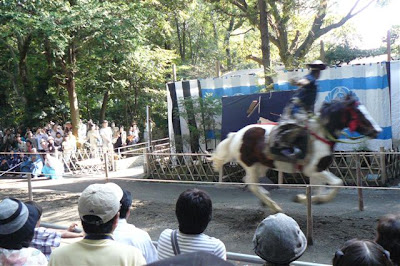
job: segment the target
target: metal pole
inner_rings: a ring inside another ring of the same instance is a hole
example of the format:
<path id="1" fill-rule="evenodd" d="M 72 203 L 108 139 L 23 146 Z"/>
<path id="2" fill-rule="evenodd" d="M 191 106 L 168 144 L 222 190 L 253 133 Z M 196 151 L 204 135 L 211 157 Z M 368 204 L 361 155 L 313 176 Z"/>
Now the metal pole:
<path id="1" fill-rule="evenodd" d="M 219 172 L 219 182 L 222 183 L 223 181 L 223 166 Z"/>
<path id="2" fill-rule="evenodd" d="M 29 201 L 33 201 L 33 196 L 32 185 L 31 181 L 32 177 L 32 173 L 28 173 L 27 179 L 28 183 L 28 195 Z"/>
<path id="3" fill-rule="evenodd" d="M 108 154 L 106 151 L 104 154 L 105 170 L 106 183 L 107 183 L 110 181 L 108 180 L 109 176 L 108 161 Z"/>
<path id="4" fill-rule="evenodd" d="M 361 165 L 360 158 L 359 154 L 356 154 L 356 168 L 357 186 L 360 187 L 357 189 L 358 193 L 358 200 L 359 210 L 362 211 L 364 210 L 363 193 L 362 188 L 360 188 L 362 185 L 361 174 Z"/>
<path id="5" fill-rule="evenodd" d="M 387 179 L 386 170 L 386 164 L 384 151 L 384 147 L 380 147 L 380 158 L 381 174 L 381 181 L 383 185 L 386 184 Z"/>
<path id="6" fill-rule="evenodd" d="M 306 188 L 307 206 L 307 241 L 308 245 L 313 245 L 313 225 L 312 206 L 312 200 L 311 196 L 312 192 L 311 190 L 311 186 L 307 186 Z"/>

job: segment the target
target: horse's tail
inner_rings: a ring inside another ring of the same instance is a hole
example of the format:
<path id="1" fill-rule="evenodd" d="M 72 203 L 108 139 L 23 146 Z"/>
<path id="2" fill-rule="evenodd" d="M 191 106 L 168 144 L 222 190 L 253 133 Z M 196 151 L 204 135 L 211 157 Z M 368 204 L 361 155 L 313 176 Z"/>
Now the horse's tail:
<path id="1" fill-rule="evenodd" d="M 235 134 L 236 133 L 229 133 L 226 139 L 219 143 L 214 152 L 211 159 L 212 159 L 213 163 L 213 167 L 216 172 L 220 172 L 222 169 L 223 165 L 231 160 L 230 148 L 231 142 Z"/>

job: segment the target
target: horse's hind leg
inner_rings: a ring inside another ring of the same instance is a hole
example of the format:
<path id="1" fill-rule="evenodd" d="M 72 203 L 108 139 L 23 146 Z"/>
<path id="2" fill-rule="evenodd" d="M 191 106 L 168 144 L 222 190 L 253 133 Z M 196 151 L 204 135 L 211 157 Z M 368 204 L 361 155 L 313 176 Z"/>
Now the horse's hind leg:
<path id="1" fill-rule="evenodd" d="M 250 190 L 254 194 L 266 205 L 274 212 L 282 212 L 282 210 L 277 203 L 266 195 L 270 193 L 258 184 L 260 175 L 262 175 L 262 170 L 264 171 L 263 173 L 265 173 L 266 167 L 262 167 L 258 168 L 257 166 L 253 166 L 251 167 L 247 167 L 246 170 L 246 175 L 245 182 L 249 184 L 248 185 Z"/>

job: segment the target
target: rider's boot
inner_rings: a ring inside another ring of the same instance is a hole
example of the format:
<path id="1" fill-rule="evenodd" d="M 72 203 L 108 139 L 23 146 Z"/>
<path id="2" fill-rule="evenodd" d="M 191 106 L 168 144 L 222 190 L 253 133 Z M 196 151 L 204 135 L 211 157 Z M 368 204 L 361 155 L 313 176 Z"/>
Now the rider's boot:
<path id="1" fill-rule="evenodd" d="M 295 147 L 285 148 L 283 149 L 279 152 L 287 158 L 291 160 L 297 160 L 301 158 L 303 154 L 302 150 L 294 146 Z"/>

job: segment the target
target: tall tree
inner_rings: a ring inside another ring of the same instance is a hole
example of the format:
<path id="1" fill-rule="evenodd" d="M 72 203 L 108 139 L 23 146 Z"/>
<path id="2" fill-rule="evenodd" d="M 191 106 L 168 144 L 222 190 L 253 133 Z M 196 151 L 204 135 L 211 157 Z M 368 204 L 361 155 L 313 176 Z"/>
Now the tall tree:
<path id="1" fill-rule="evenodd" d="M 286 68 L 290 68 L 297 67 L 303 61 L 305 56 L 310 50 L 313 44 L 317 39 L 330 31 L 343 25 L 349 20 L 364 10 L 378 0 L 353 0 L 354 4 L 346 14 L 340 18 L 336 20 L 329 19 L 329 7 L 333 0 L 316 0 L 312 1 L 296 0 L 286 0 L 280 1 L 266 0 L 268 5 L 268 19 L 270 30 L 268 36 L 269 40 L 278 48 L 280 58 Z M 226 14 L 231 15 L 235 15 L 228 11 L 231 6 L 235 6 L 241 13 L 240 16 L 246 17 L 251 24 L 262 30 L 261 20 L 258 20 L 259 8 L 258 1 L 252 0 L 223 0 L 221 1 L 209 0 L 215 3 L 217 9 Z M 305 28 L 303 23 L 301 29 L 294 20 L 300 16 L 305 16 L 308 18 L 312 17 L 311 22 Z M 263 58 L 263 64 L 267 62 L 267 58 Z M 267 37 L 262 35 L 265 42 Z M 308 15 L 311 11 L 313 15 Z M 263 57 L 267 57 L 264 53 Z"/>

